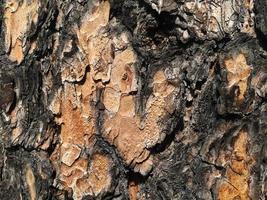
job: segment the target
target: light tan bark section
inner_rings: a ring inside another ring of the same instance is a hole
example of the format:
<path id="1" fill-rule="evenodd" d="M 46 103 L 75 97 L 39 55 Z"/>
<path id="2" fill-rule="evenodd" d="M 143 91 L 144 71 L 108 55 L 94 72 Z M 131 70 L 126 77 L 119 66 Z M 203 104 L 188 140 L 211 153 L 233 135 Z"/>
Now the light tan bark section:
<path id="1" fill-rule="evenodd" d="M 28 164 L 26 168 L 26 180 L 28 187 L 31 200 L 36 200 L 36 191 L 35 178 L 34 174 L 30 165 Z"/>
<path id="2" fill-rule="evenodd" d="M 227 75 L 228 87 L 230 88 L 234 86 L 238 86 L 239 90 L 236 94 L 235 99 L 238 104 L 242 103 L 244 99 L 245 94 L 247 90 L 248 84 L 248 79 L 250 75 L 252 69 L 251 68 L 247 63 L 246 59 L 244 54 L 241 53 L 237 55 L 233 55 L 233 57 L 225 60 L 224 61 L 225 66 L 227 71 Z"/>
<path id="3" fill-rule="evenodd" d="M 33 23 L 37 24 L 38 16 L 39 0 L 20 0 L 22 1 L 14 0 L 7 0 L 5 4 L 4 20 L 5 28 L 5 43 L 6 51 L 9 52 L 9 56 L 10 60 L 19 62 L 20 64 L 24 57 L 24 47 L 26 40 L 25 36 L 28 30 L 29 32 L 30 27 Z"/>
<path id="4" fill-rule="evenodd" d="M 251 168 L 255 162 L 248 152 L 249 139 L 247 131 L 241 130 L 234 142 L 232 154 L 230 156 L 230 164 L 226 171 L 226 180 L 219 186 L 218 193 L 218 200 L 233 200 L 238 199 L 243 200 L 247 200 L 252 199 L 249 197 L 250 177 L 250 172 Z"/>

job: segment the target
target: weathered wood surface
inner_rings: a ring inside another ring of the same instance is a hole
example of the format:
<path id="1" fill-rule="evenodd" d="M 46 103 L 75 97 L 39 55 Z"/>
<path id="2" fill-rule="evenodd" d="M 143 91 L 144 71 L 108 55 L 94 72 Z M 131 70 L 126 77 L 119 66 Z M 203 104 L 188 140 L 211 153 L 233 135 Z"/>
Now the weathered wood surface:
<path id="1" fill-rule="evenodd" d="M 263 200 L 267 195 L 267 106 L 266 102 L 267 82 L 267 0 L 206 0 L 202 1 L 180 0 L 63 0 L 0 0 L 1 5 L 0 18 L 0 191 L 0 200 L 29 200 L 83 199 L 178 200 L 197 199 L 210 200 L 214 199 L 223 200 Z"/>

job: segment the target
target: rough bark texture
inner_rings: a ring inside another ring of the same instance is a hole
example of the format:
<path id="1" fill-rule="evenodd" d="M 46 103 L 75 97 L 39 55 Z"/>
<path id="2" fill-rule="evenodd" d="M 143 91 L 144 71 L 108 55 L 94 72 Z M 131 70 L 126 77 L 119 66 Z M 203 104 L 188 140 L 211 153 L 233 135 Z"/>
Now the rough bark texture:
<path id="1" fill-rule="evenodd" d="M 207 0 L 203 1 L 183 0 L 32 0 L 0 0 L 0 164 L 0 200 L 41 200 L 72 199 L 77 200 L 96 199 L 163 200 L 167 199 L 184 200 L 202 199 L 207 200 L 217 199 L 222 200 L 258 200 L 267 198 L 267 106 L 266 102 L 267 84 L 267 0 Z"/>

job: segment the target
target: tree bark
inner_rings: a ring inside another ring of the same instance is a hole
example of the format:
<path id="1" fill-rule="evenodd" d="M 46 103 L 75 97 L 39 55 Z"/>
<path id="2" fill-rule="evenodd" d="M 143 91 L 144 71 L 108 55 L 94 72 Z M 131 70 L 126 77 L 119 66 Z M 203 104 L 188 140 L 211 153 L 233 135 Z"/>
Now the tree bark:
<path id="1" fill-rule="evenodd" d="M 88 199 L 171 200 L 201 199 L 206 200 L 230 200 L 265 199 L 267 190 L 267 124 L 267 106 L 266 101 L 267 85 L 267 0 L 213 0 L 209 1 L 173 0 L 32 0 L 0 0 L 0 135 L 0 200 L 48 200 L 65 199 L 84 200 Z"/>

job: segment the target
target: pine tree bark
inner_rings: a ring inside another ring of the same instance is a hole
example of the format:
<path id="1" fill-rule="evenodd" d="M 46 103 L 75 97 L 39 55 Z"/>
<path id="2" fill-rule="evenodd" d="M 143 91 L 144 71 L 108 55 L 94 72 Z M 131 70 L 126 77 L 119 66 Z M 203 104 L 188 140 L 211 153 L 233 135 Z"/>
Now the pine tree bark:
<path id="1" fill-rule="evenodd" d="M 206 200 L 230 200 L 265 199 L 267 190 L 267 136 L 267 106 L 266 101 L 267 85 L 267 0 L 213 0 L 209 1 L 173 0 L 63 0 L 0 0 L 0 135 L 0 200 L 7 200 L 47 200 L 65 199 L 84 200 L 88 199 L 173 200 L 201 199 Z"/>

